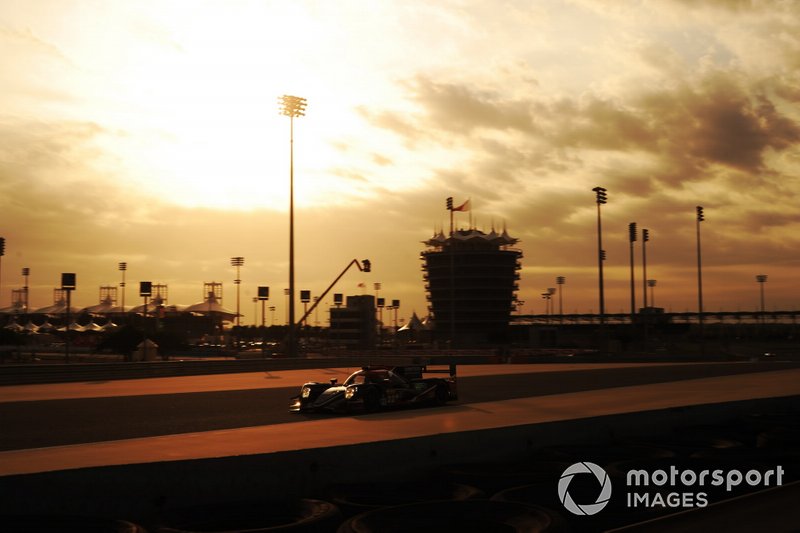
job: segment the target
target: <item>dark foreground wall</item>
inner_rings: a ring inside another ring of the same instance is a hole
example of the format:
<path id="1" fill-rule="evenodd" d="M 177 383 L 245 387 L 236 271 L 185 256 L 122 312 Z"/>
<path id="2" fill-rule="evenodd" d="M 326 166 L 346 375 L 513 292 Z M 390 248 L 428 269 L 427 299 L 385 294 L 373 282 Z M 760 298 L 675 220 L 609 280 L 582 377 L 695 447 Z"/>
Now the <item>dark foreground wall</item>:
<path id="1" fill-rule="evenodd" d="M 64 513 L 124 519 L 145 524 L 155 522 L 165 510 L 199 504 L 258 499 L 278 500 L 302 497 L 319 497 L 332 483 L 368 481 L 379 476 L 388 479 L 408 478 L 451 464 L 513 459 L 534 455 L 538 448 L 568 444 L 606 444 L 625 437 L 662 434 L 676 427 L 697 424 L 712 424 L 738 416 L 754 413 L 800 409 L 800 396 L 678 408 L 664 410 L 433 436 L 377 443 L 258 455 L 93 468 L 0 478 L 0 514 L 19 513 Z"/>

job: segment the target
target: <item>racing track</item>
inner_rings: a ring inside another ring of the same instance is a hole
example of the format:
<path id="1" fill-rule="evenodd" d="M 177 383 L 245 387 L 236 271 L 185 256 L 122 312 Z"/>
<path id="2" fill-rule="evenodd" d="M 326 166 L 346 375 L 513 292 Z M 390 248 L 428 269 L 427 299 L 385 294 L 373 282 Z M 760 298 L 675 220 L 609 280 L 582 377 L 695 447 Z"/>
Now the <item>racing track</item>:
<path id="1" fill-rule="evenodd" d="M 286 411 L 288 398 L 305 378 L 342 378 L 349 369 L 268 372 L 214 376 L 0 387 L 0 436 L 8 450 L 0 452 L 0 513 L 50 514 L 59 513 L 120 517 L 144 524 L 156 523 L 165 508 L 253 499 L 254 494 L 267 501 L 318 496 L 336 483 L 418 475 L 450 465 L 513 458 L 548 445 L 581 442 L 603 445 L 616 435 L 642 437 L 749 413 L 769 413 L 774 408 L 796 410 L 800 396 L 800 363 L 767 363 L 581 365 L 577 364 L 460 366 L 461 399 L 459 405 L 354 416 L 290 416 Z M 740 523 L 761 530 L 763 512 L 770 512 L 774 522 L 800 524 L 792 507 L 779 510 L 763 506 L 749 511 Z M 795 502 L 797 485 L 780 501 Z M 85 444 L 55 445 L 68 439 Z M 380 471 L 361 467 L 381 463 Z M 127 438 L 136 435 L 163 435 Z"/>
<path id="2" fill-rule="evenodd" d="M 57 386 L 21 386 L 0 388 L 0 451 L 34 448 L 277 424 L 330 417 L 327 415 L 300 415 L 287 412 L 288 398 L 295 394 L 304 379 L 328 380 L 332 369 L 286 372 L 297 385 L 285 386 L 286 380 L 273 380 L 276 376 L 259 373 L 266 385 L 234 390 L 188 391 L 173 393 L 147 393 L 144 382 L 93 384 L 71 384 L 79 387 L 71 396 L 99 395 L 94 397 L 62 397 L 70 394 L 54 393 L 49 400 L 47 392 Z M 481 367 L 459 367 L 459 405 L 467 404 L 713 377 L 800 367 L 798 363 L 714 363 L 710 364 L 578 365 L 506 365 L 492 368 L 491 375 L 480 375 Z M 193 378 L 171 378 L 172 388 L 178 390 Z M 226 388 L 226 376 L 214 376 L 215 388 Z M 101 384 L 104 392 L 93 393 Z"/>

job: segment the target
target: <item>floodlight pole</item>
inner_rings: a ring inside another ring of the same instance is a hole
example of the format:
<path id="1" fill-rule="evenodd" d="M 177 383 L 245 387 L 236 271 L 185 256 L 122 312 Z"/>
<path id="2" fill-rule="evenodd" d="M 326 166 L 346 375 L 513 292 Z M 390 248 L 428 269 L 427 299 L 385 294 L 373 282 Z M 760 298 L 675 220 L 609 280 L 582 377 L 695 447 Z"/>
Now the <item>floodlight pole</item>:
<path id="1" fill-rule="evenodd" d="M 545 293 L 541 293 L 541 297 L 545 302 L 546 307 L 545 310 L 545 318 L 546 324 L 550 324 L 550 304 L 552 295 L 548 292 L 543 292 Z"/>
<path id="2" fill-rule="evenodd" d="M 698 319 L 699 331 L 701 342 L 701 347 L 703 344 L 703 305 L 702 282 L 701 241 L 700 224 L 704 219 L 703 206 L 696 206 L 696 234 L 697 256 L 697 269 L 698 291 Z"/>
<path id="3" fill-rule="evenodd" d="M 2 284 L 1 282 L 2 278 L 1 271 L 2 273 L 1 267 L 2 269 L 2 258 L 5 254 L 5 239 L 4 237 L 0 237 L 0 303 L 2 300 L 2 292 L 1 288 Z"/>
<path id="4" fill-rule="evenodd" d="M 306 99 L 301 97 L 287 95 L 283 95 L 279 100 L 281 114 L 290 118 L 290 215 L 289 244 L 289 293 L 288 342 L 287 351 L 289 357 L 297 356 L 295 328 L 295 283 L 294 276 L 295 272 L 294 257 L 294 201 L 293 158 L 293 119 L 304 115 L 306 105 Z"/>
<path id="5" fill-rule="evenodd" d="M 558 276 L 556 279 L 557 284 L 559 287 L 558 293 L 559 295 L 559 307 L 560 323 L 563 323 L 564 318 L 563 315 L 563 290 L 565 282 L 565 276 Z"/>
<path id="6" fill-rule="evenodd" d="M 647 288 L 647 259 L 646 250 L 647 242 L 649 242 L 649 229 L 642 229 L 642 258 L 643 280 L 642 278 L 643 288 L 642 292 L 643 294 L 643 308 L 647 309 L 648 305 Z"/>
<path id="7" fill-rule="evenodd" d="M 30 267 L 23 267 L 22 274 L 25 279 L 24 290 L 24 297 L 25 301 L 24 306 L 24 310 L 26 317 L 30 313 L 29 302 L 29 283 Z"/>
<path id="8" fill-rule="evenodd" d="M 70 364 L 70 331 L 71 318 L 70 314 L 71 310 L 71 292 L 76 289 L 76 273 L 61 273 L 61 289 L 66 292 L 66 310 L 65 315 L 66 319 L 65 340 L 65 362 Z"/>
<path id="9" fill-rule="evenodd" d="M 65 289 L 66 293 L 66 315 L 65 346 L 65 359 L 66 363 L 70 363 L 70 336 L 71 332 L 70 328 L 71 322 L 70 312 L 71 300 L 71 289 Z"/>
<path id="10" fill-rule="evenodd" d="M 756 279 L 759 284 L 760 288 L 760 321 L 763 325 L 765 322 L 765 305 L 764 286 L 769 276 L 762 274 L 756 276 Z"/>
<path id="11" fill-rule="evenodd" d="M 630 290 L 631 312 L 631 324 L 634 324 L 636 311 L 635 306 L 635 281 L 634 258 L 634 244 L 637 240 L 637 225 L 634 221 L 629 224 L 629 237 L 630 259 Z"/>
<path id="12" fill-rule="evenodd" d="M 597 228 L 598 250 L 598 263 L 599 285 L 600 324 L 605 324 L 605 308 L 604 291 L 603 268 L 603 263 L 605 259 L 605 252 L 602 246 L 601 205 L 607 203 L 606 189 L 598 186 L 592 189 L 596 194 L 597 214 Z"/>
<path id="13" fill-rule="evenodd" d="M 240 275 L 240 269 L 244 262 L 244 257 L 231 257 L 231 265 L 236 267 L 236 278 L 234 281 L 237 291 L 236 323 L 237 327 L 240 326 L 240 286 L 241 282 Z"/>
<path id="14" fill-rule="evenodd" d="M 152 296 L 152 281 L 140 281 L 140 287 L 139 294 L 144 300 L 143 327 L 144 339 L 142 345 L 143 352 L 142 354 L 143 360 L 148 361 L 148 333 L 147 329 L 148 301 L 149 297 Z"/>
<path id="15" fill-rule="evenodd" d="M 145 338 L 143 342 L 143 357 L 146 362 L 148 359 L 148 339 L 147 326 L 148 322 L 147 319 L 148 311 L 149 295 L 143 295 L 144 305 L 144 317 L 143 324 L 144 336 Z"/>
<path id="16" fill-rule="evenodd" d="M 120 284 L 120 288 L 122 289 L 121 306 L 121 312 L 124 318 L 125 314 L 125 299 L 126 285 L 125 276 L 127 268 L 127 262 L 119 262 L 118 268 L 122 273 L 122 280 Z"/>
<path id="17" fill-rule="evenodd" d="M 655 287 L 658 281 L 654 279 L 650 279 L 646 281 L 647 285 L 650 289 L 650 305 L 654 307 L 655 307 L 654 290 Z"/>

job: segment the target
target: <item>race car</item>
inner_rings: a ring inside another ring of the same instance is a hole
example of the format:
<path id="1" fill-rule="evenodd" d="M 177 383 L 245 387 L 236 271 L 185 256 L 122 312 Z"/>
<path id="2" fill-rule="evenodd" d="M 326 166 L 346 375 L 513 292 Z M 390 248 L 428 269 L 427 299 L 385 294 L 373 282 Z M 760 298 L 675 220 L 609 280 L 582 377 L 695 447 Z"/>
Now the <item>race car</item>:
<path id="1" fill-rule="evenodd" d="M 350 375 L 343 383 L 339 384 L 337 379 L 331 379 L 329 383 L 308 382 L 303 385 L 298 396 L 291 398 L 289 410 L 295 412 L 310 412 L 317 411 L 346 412 L 357 411 L 372 412 L 384 409 L 428 405 L 442 405 L 449 401 L 457 399 L 456 376 L 456 366 L 451 364 L 447 370 L 428 369 L 425 365 L 391 367 L 385 366 L 366 366 Z M 423 377 L 423 373 L 448 373 L 449 377 Z"/>

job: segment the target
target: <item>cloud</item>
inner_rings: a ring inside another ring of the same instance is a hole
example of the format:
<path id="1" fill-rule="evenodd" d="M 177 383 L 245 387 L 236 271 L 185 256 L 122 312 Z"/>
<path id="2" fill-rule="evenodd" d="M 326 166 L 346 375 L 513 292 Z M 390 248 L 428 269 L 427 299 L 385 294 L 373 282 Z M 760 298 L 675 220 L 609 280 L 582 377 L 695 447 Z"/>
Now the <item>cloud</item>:
<path id="1" fill-rule="evenodd" d="M 27 47 L 35 53 L 40 53 L 56 59 L 71 67 L 75 67 L 75 63 L 55 45 L 36 36 L 30 28 L 25 28 L 24 30 L 20 30 L 7 27 L 0 27 L 0 37 L 15 43 Z"/>
<path id="2" fill-rule="evenodd" d="M 373 125 L 392 130 L 412 143 L 419 137 L 472 149 L 471 163 L 476 176 L 514 183 L 519 175 L 538 170 L 548 173 L 565 172 L 594 164 L 590 154 L 597 152 L 624 154 L 632 170 L 647 174 L 637 184 L 630 182 L 633 192 L 647 192 L 656 183 L 677 188 L 687 181 L 705 179 L 717 166 L 754 174 L 770 172 L 764 160 L 768 155 L 790 149 L 800 140 L 800 124 L 757 85 L 748 85 L 737 72 L 711 70 L 695 80 L 657 89 L 632 90 L 625 101 L 612 101 L 589 94 L 579 98 L 563 97 L 548 101 L 543 98 L 504 102 L 496 94 L 475 91 L 466 85 L 440 84 L 424 78 L 415 78 L 409 98 L 418 106 L 419 112 L 403 119 L 390 112 L 373 118 Z M 613 176 L 632 175 L 623 167 L 607 170 Z M 784 93 L 791 94 L 787 82 L 780 85 Z M 456 174 L 471 175 L 469 170 L 462 169 Z"/>
<path id="3" fill-rule="evenodd" d="M 765 94 L 746 94 L 732 75 L 714 74 L 703 80 L 699 86 L 655 97 L 651 102 L 662 101 L 650 108 L 653 117 L 659 117 L 664 130 L 664 139 L 671 143 L 673 156 L 679 157 L 677 150 L 709 163 L 717 163 L 752 172 L 764 171 L 763 158 L 767 149 L 779 151 L 788 147 L 800 138 L 800 126 L 788 117 L 780 113 Z"/>
<path id="4" fill-rule="evenodd" d="M 633 84 L 615 96 L 589 91 L 576 95 L 535 92 L 523 98 L 504 100 L 499 93 L 465 80 L 441 82 L 420 75 L 407 82 L 407 98 L 417 111 L 372 121 L 374 126 L 391 130 L 419 149 L 430 143 L 467 154 L 454 166 L 436 166 L 431 184 L 472 198 L 484 226 L 508 222 L 511 233 L 522 239 L 521 246 L 526 250 L 524 290 L 542 283 L 541 270 L 587 276 L 596 262 L 595 209 L 591 187 L 598 184 L 608 187 L 611 200 L 603 210 L 610 270 L 624 277 L 628 257 L 627 223 L 635 220 L 652 231 L 651 254 L 654 272 L 669 276 L 687 274 L 695 260 L 695 205 L 706 205 L 709 220 L 703 225 L 704 249 L 709 269 L 748 268 L 763 259 L 780 265 L 799 243 L 797 214 L 782 207 L 788 199 L 800 196 L 799 184 L 789 169 L 797 169 L 800 130 L 795 113 L 785 103 L 798 95 L 794 77 L 754 78 L 737 68 L 712 68 L 702 64 L 662 83 Z M 658 74 L 663 77 L 679 68 L 678 57 L 672 57 L 672 66 Z"/>
<path id="5" fill-rule="evenodd" d="M 737 13 L 746 12 L 757 12 L 771 10 L 775 8 L 775 3 L 770 1 L 762 0 L 707 0 L 699 4 L 690 0 L 671 0 L 684 9 L 692 9 L 696 8 L 725 10 Z"/>
<path id="6" fill-rule="evenodd" d="M 428 123 L 435 124 L 441 129 L 462 133 L 471 133 L 474 129 L 485 128 L 495 130 L 516 130 L 528 133 L 535 133 L 536 129 L 532 119 L 529 102 L 501 99 L 498 94 L 490 92 L 480 92 L 460 84 L 436 82 L 424 76 L 417 76 L 411 84 L 412 97 L 428 114 Z"/>
<path id="7" fill-rule="evenodd" d="M 369 123 L 378 128 L 390 131 L 406 139 L 407 143 L 422 136 L 422 132 L 415 127 L 413 121 L 407 119 L 399 112 L 388 110 L 376 110 L 361 106 L 356 108 L 356 112 L 366 119 Z"/>
<path id="8" fill-rule="evenodd" d="M 342 184 L 330 193 L 306 191 L 297 214 L 299 277 L 309 290 L 324 286 L 354 257 L 369 257 L 386 289 L 423 312 L 425 303 L 418 253 L 434 229 L 448 226 L 445 197 L 472 198 L 474 223 L 483 228 L 507 226 L 525 252 L 522 288 L 536 295 L 558 274 L 569 274 L 570 288 L 590 306 L 596 281 L 596 208 L 592 186 L 606 186 L 610 202 L 602 208 L 610 283 L 624 297 L 627 256 L 627 223 L 634 221 L 651 230 L 652 275 L 664 281 L 663 289 L 689 294 L 694 260 L 695 205 L 705 205 L 708 220 L 702 227 L 707 263 L 727 282 L 757 267 L 785 268 L 800 242 L 800 224 L 795 213 L 800 193 L 800 75 L 800 14 L 791 2 L 649 2 L 621 8 L 615 2 L 578 0 L 568 2 L 512 3 L 500 9 L 466 1 L 398 12 L 385 7 L 356 23 L 338 16 L 334 34 L 361 27 L 365 39 L 389 32 L 378 53 L 361 43 L 344 56 L 363 77 L 357 121 L 330 119 L 333 157 L 315 150 L 317 182 Z M 170 283 L 173 303 L 198 301 L 202 281 L 232 280 L 228 256 L 246 256 L 247 285 L 270 284 L 278 295 L 287 271 L 287 215 L 272 209 L 228 210 L 179 207 L 142 186 L 145 175 L 169 184 L 188 174 L 186 188 L 200 186 L 193 173 L 214 162 L 207 197 L 220 199 L 234 182 L 217 178 L 246 172 L 250 162 L 234 167 L 233 158 L 216 153 L 219 141 L 193 144 L 192 136 L 212 127 L 207 120 L 192 130 L 170 129 L 168 106 L 163 117 L 146 114 L 123 88 L 147 87 L 160 101 L 169 96 L 189 113 L 193 103 L 178 87 L 196 59 L 202 73 L 211 65 L 248 71 L 225 54 L 209 57 L 205 39 L 165 15 L 152 16 L 142 7 L 131 12 L 109 8 L 120 22 L 107 46 L 100 51 L 70 34 L 56 10 L 51 21 L 26 31 L 27 20 L 0 34 L 11 51 L 0 62 L 12 100 L 0 123 L 0 205 L 13 268 L 23 259 L 43 281 L 65 268 L 78 270 L 84 284 L 108 283 L 118 261 L 130 261 L 132 275 Z M 116 70 L 123 49 L 144 68 Z M 213 10 L 199 9 L 193 16 L 210 27 L 218 20 Z M 233 102 L 217 101 L 212 108 L 227 120 Z M 171 150 L 179 142 L 204 148 L 178 155 Z M 152 158 L 167 157 L 174 165 L 148 161 L 145 145 L 156 147 Z M 164 70 L 145 69 L 154 51 Z M 121 152 L 111 137 L 130 134 Z M 331 81 L 316 70 L 313 79 L 322 87 Z M 156 129 L 173 138 L 168 143 L 149 134 Z M 234 22 L 243 12 L 230 8 L 225 14 Z M 468 224 L 468 214 L 458 213 L 457 224 Z M 78 73 L 66 54 L 87 70 Z M 319 133 L 305 126 L 299 132 L 313 136 Z"/>
<path id="9" fill-rule="evenodd" d="M 562 101 L 549 109 L 548 117 L 552 126 L 550 143 L 554 146 L 562 148 L 589 149 L 614 151 L 637 150 L 653 150 L 655 135 L 644 116 L 637 115 L 636 111 L 615 103 L 592 97 L 584 103 Z"/>
<path id="10" fill-rule="evenodd" d="M 16 251 L 24 249 L 37 255 L 38 259 L 49 264 L 62 254 L 87 253 L 98 244 L 90 244 L 99 232 L 111 227 L 118 228 L 126 226 L 136 214 L 136 196 L 115 185 L 114 175 L 105 174 L 93 166 L 102 156 L 102 151 L 93 143 L 107 132 L 96 123 L 72 121 L 50 122 L 4 120 L 0 125 L 0 207 L 7 222 L 15 222 L 5 228 L 6 237 L 15 242 Z"/>

